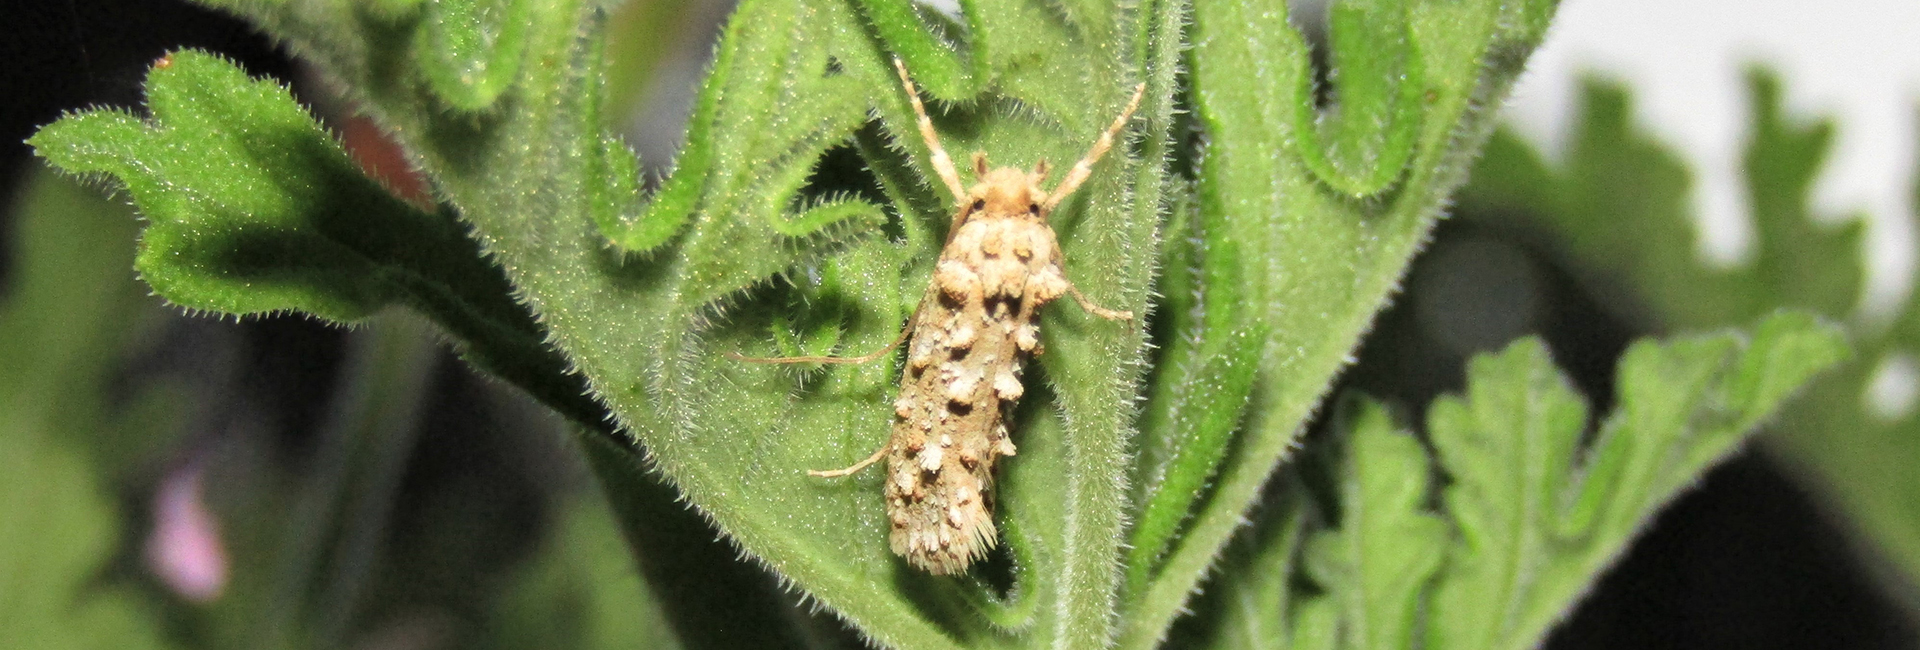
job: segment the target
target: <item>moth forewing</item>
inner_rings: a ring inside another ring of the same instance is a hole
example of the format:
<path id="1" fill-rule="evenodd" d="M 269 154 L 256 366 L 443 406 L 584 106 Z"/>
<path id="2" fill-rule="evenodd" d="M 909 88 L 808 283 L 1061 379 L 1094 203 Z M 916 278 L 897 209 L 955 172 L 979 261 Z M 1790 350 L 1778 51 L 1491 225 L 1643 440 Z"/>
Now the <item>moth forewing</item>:
<path id="1" fill-rule="evenodd" d="M 1131 312 L 1109 310 L 1091 303 L 1066 277 L 1056 236 L 1047 220 L 1053 209 L 1090 177 L 1094 165 L 1109 151 L 1140 101 L 1145 85 L 1137 86 L 1129 103 L 1050 194 L 1040 187 L 1049 172 L 1043 161 L 1030 172 L 1008 167 L 990 169 L 983 153 L 973 155 L 974 185 L 965 186 L 939 139 L 904 65 L 896 58 L 894 63 L 913 108 L 936 175 L 957 200 L 951 228 L 926 293 L 899 340 L 876 353 L 850 358 L 804 357 L 747 360 L 782 363 L 854 363 L 874 360 L 905 340 L 909 348 L 895 407 L 893 431 L 889 443 L 866 460 L 841 470 L 809 472 L 817 477 L 849 476 L 884 457 L 888 460 L 884 492 L 891 529 L 890 548 L 914 566 L 939 575 L 960 573 L 998 543 L 997 530 L 991 516 L 993 470 L 999 458 L 1017 453 L 1006 423 L 1025 389 L 1022 376 L 1027 360 L 1040 353 L 1038 309 L 1063 295 L 1071 295 L 1089 312 L 1108 319 L 1130 320 Z"/>

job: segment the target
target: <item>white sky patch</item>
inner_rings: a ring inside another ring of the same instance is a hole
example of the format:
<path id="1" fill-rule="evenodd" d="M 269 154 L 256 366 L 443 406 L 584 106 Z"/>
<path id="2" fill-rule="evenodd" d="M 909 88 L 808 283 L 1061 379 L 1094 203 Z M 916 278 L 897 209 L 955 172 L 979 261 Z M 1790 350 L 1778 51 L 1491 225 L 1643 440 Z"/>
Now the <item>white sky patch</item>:
<path id="1" fill-rule="evenodd" d="M 1866 411 L 1885 421 L 1901 421 L 1911 413 L 1920 394 L 1920 370 L 1912 355 L 1904 353 L 1889 354 L 1880 364 L 1862 396 Z"/>
<path id="2" fill-rule="evenodd" d="M 954 20 L 963 20 L 962 8 L 960 7 L 959 0 L 913 0 L 918 4 L 930 8 L 943 14 Z"/>
<path id="3" fill-rule="evenodd" d="M 1909 0 L 1845 0 L 1818 4 L 1785 0 L 1565 0 L 1544 47 L 1534 55 L 1507 114 L 1517 127 L 1558 161 L 1574 116 L 1578 75 L 1590 70 L 1624 81 L 1634 94 L 1634 120 L 1677 150 L 1695 173 L 1693 206 L 1703 232 L 1701 253 L 1714 262 L 1731 265 L 1749 258 L 1754 238 L 1740 167 L 1749 112 L 1743 68 L 1761 62 L 1779 72 L 1790 119 L 1835 118 L 1839 132 L 1814 191 L 1814 211 L 1827 220 L 1869 214 L 1867 302 L 1870 319 L 1886 320 L 1911 289 L 1914 259 L 1911 191 L 1915 170 L 1916 119 L 1920 119 L 1920 3 Z"/>

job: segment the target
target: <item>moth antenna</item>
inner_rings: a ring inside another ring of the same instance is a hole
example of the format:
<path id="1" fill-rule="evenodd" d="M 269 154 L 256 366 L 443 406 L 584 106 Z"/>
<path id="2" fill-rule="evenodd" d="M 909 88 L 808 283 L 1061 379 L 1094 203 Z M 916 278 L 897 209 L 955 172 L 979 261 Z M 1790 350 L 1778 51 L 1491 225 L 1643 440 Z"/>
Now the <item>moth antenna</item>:
<path id="1" fill-rule="evenodd" d="M 1127 106 L 1106 130 L 1101 134 L 1086 155 L 1073 166 L 1060 185 L 1048 197 L 1042 205 L 1043 212 L 1050 212 L 1063 200 L 1078 188 L 1090 176 L 1092 166 L 1100 160 L 1111 148 L 1117 135 L 1124 127 L 1137 108 L 1143 96 L 1146 85 L 1142 83 L 1137 86 Z"/>
<path id="2" fill-rule="evenodd" d="M 834 478 L 846 476 L 856 473 L 880 460 L 891 449 L 891 442 L 881 447 L 869 457 L 849 467 L 837 470 L 808 470 L 807 473 L 811 476 L 826 478 Z"/>
<path id="3" fill-rule="evenodd" d="M 1086 311 L 1102 318 L 1110 320 L 1122 320 L 1131 321 L 1133 315 L 1131 311 L 1121 311 L 1106 309 L 1095 304 L 1081 292 L 1077 286 L 1069 284 L 1068 288 L 1071 295 L 1080 305 Z"/>
<path id="4" fill-rule="evenodd" d="M 989 172 L 987 156 L 984 151 L 977 151 L 972 156 L 972 162 L 977 179 L 983 177 Z"/>
<path id="5" fill-rule="evenodd" d="M 966 194 L 951 159 L 940 143 L 939 139 L 915 86 L 910 79 L 907 71 L 899 56 L 894 56 L 893 62 L 916 115 L 918 128 L 923 139 L 931 151 L 930 162 L 936 173 L 947 187 L 957 203 L 963 201 Z"/>

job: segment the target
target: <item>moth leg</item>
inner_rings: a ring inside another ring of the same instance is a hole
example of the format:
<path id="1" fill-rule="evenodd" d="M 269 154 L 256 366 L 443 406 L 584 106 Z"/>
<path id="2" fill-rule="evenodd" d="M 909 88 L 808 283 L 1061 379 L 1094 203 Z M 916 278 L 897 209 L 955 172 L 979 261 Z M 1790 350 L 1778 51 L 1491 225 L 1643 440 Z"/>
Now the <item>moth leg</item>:
<path id="1" fill-rule="evenodd" d="M 917 118 L 918 128 L 923 139 L 931 151 L 930 161 L 936 173 L 947 187 L 957 203 L 965 199 L 966 193 L 951 159 L 940 143 L 937 135 L 916 88 L 910 79 L 902 61 L 897 56 L 892 59 Z"/>
<path id="2" fill-rule="evenodd" d="M 823 471 L 817 470 L 807 470 L 808 475 L 825 478 L 834 478 L 846 476 L 856 473 L 880 460 L 889 450 L 891 446 L 891 441 L 886 445 L 884 445 L 869 457 L 853 465 L 843 469 Z"/>
<path id="3" fill-rule="evenodd" d="M 1143 82 L 1137 86 L 1127 106 L 1098 138 L 1086 155 L 1074 164 L 1061 183 L 1048 197 L 1042 205 L 1042 212 L 1049 212 L 1074 191 L 1090 176 L 1092 167 L 1110 150 L 1119 132 L 1123 129 L 1142 99 L 1146 86 Z"/>
<path id="4" fill-rule="evenodd" d="M 868 354 L 852 357 L 814 356 L 770 357 L 749 357 L 730 351 L 724 353 L 729 357 L 739 361 L 767 364 L 788 364 L 809 363 L 857 365 L 867 363 L 881 358 L 906 341 L 912 332 L 912 327 L 903 327 L 899 335 L 893 341 L 882 348 Z"/>
<path id="5" fill-rule="evenodd" d="M 1133 315 L 1131 311 L 1117 311 L 1104 308 L 1092 303 L 1076 286 L 1069 284 L 1069 292 L 1083 309 L 1093 314 L 1109 320 L 1132 320 Z"/>

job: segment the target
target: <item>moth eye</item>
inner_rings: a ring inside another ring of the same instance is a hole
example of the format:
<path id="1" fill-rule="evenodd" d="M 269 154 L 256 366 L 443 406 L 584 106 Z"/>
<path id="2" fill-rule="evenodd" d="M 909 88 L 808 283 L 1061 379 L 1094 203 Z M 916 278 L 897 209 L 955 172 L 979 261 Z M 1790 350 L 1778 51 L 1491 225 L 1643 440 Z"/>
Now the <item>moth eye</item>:
<path id="1" fill-rule="evenodd" d="M 985 201 L 982 199 L 976 199 L 972 204 L 970 210 L 973 211 L 979 211 L 985 208 Z"/>
<path id="2" fill-rule="evenodd" d="M 1030 203 L 1028 207 L 1029 213 L 1036 214 L 1040 213 L 1040 206 L 1036 203 Z"/>

